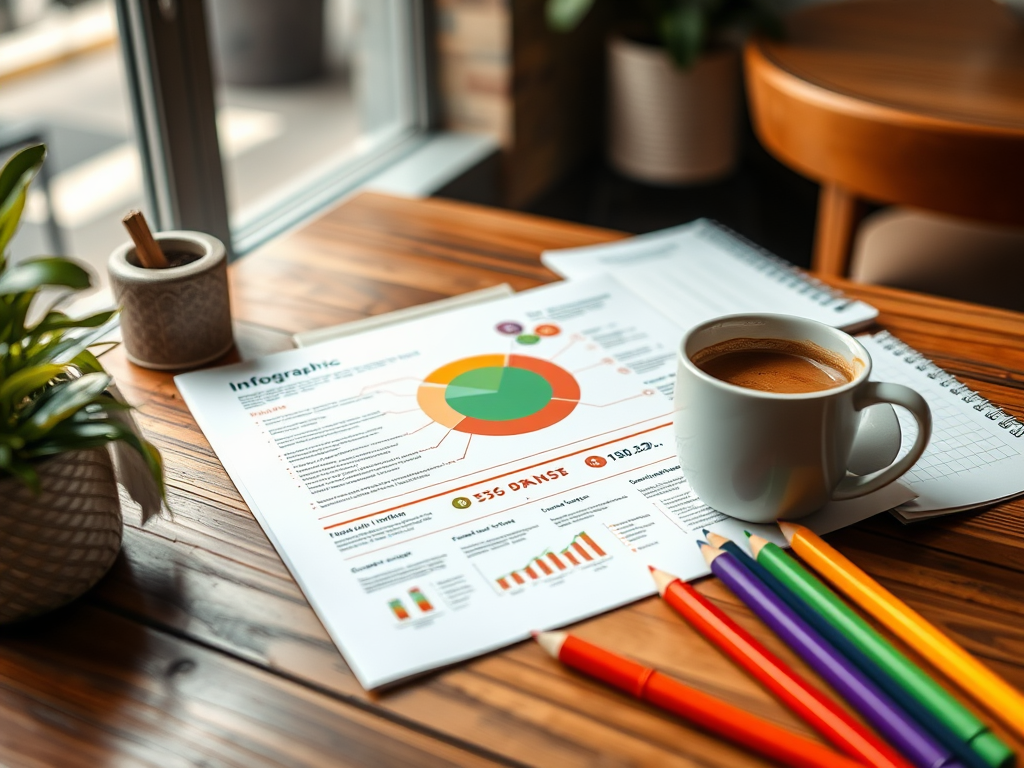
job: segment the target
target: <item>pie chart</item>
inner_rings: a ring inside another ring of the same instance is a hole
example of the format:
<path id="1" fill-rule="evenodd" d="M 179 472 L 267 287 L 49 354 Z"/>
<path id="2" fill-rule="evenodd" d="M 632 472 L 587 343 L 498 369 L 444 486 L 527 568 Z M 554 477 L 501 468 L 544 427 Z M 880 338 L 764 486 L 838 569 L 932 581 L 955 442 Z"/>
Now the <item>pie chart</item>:
<path id="1" fill-rule="evenodd" d="M 579 384 L 570 373 L 551 362 L 530 356 L 513 354 L 490 354 L 464 358 L 442 366 L 426 377 L 417 392 L 417 400 L 420 407 L 432 420 L 455 431 L 479 435 L 504 436 L 528 433 L 546 428 L 566 418 L 578 405 L 580 394 Z"/>

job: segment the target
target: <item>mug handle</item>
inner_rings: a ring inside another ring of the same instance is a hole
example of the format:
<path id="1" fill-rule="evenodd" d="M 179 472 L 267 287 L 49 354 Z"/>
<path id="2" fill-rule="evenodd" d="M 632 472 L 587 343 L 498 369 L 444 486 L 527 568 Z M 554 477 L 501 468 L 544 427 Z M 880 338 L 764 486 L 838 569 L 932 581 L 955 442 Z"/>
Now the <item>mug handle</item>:
<path id="1" fill-rule="evenodd" d="M 929 406 L 922 396 L 911 388 L 894 383 L 867 382 L 854 399 L 854 408 L 858 411 L 877 403 L 889 403 L 906 408 L 914 417 L 918 425 L 916 440 L 907 455 L 885 468 L 863 476 L 848 475 L 838 485 L 832 495 L 833 500 L 850 499 L 864 495 L 887 485 L 906 473 L 919 459 L 927 446 L 931 434 L 932 422 Z"/>

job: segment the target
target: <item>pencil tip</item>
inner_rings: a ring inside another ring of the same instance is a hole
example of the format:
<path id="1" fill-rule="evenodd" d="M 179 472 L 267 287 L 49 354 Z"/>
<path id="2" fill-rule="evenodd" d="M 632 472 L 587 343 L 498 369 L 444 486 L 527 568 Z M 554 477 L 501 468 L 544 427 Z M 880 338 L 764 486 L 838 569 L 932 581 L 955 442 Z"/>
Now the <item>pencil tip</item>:
<path id="1" fill-rule="evenodd" d="M 709 533 L 709 530 L 707 529 L 703 529 L 702 532 L 705 537 L 707 537 Z"/>
<path id="2" fill-rule="evenodd" d="M 721 548 L 725 544 L 729 543 L 730 539 L 710 531 L 706 533 L 706 539 L 708 543 L 717 548 Z"/>
<path id="3" fill-rule="evenodd" d="M 752 536 L 751 532 L 744 530 L 743 532 L 748 539 Z"/>
<path id="4" fill-rule="evenodd" d="M 667 589 L 668 585 L 678 578 L 673 575 L 652 566 L 648 566 L 660 596 L 664 596 L 664 594 Z"/>
<path id="5" fill-rule="evenodd" d="M 709 567 L 713 561 L 718 557 L 726 553 L 723 550 L 716 548 L 705 542 L 699 542 L 700 551 Z"/>
<path id="6" fill-rule="evenodd" d="M 648 566 L 647 566 L 650 572 L 653 573 L 657 572 L 657 569 L 652 565 L 648 564 Z"/>
<path id="7" fill-rule="evenodd" d="M 778 525 L 786 540 L 791 543 L 794 536 L 804 528 L 799 525 L 785 521 L 778 521 Z"/>
<path id="8" fill-rule="evenodd" d="M 567 632 L 559 631 L 535 631 L 531 633 L 534 639 L 541 647 L 545 652 L 558 659 L 560 651 L 568 636 Z"/>
<path id="9" fill-rule="evenodd" d="M 755 534 L 749 534 L 749 542 L 752 555 L 756 561 L 760 552 L 764 547 L 770 543 L 769 541 Z"/>

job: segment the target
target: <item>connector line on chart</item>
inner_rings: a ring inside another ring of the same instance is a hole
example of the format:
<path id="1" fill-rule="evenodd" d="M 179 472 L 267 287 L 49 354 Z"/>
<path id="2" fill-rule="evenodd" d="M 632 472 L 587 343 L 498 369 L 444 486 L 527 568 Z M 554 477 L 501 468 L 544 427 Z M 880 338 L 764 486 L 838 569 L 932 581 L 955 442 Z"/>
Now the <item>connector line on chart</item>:
<path id="1" fill-rule="evenodd" d="M 642 393 L 619 400 L 603 404 L 588 403 L 583 401 L 573 401 L 578 403 L 578 405 L 596 408 L 605 408 L 635 399 L 643 397 L 647 397 L 655 394 L 654 390 L 646 389 Z M 561 398 L 552 398 L 552 400 L 557 400 Z"/>
<path id="2" fill-rule="evenodd" d="M 578 342 L 584 340 L 584 337 L 578 334 L 574 334 L 568 344 L 564 347 L 557 353 L 553 356 L 547 359 L 554 360 L 567 351 Z"/>
<path id="3" fill-rule="evenodd" d="M 448 430 L 446 433 L 436 445 L 422 449 L 421 452 L 437 449 L 447 438 L 455 430 Z M 465 449 L 463 454 L 460 458 L 453 460 L 452 463 L 463 460 L 467 455 L 469 446 L 472 440 L 473 435 L 469 433 L 469 439 L 467 440 Z"/>
<path id="4" fill-rule="evenodd" d="M 391 394 L 404 397 L 409 396 L 415 396 L 415 393 L 408 395 L 390 392 L 379 389 L 389 384 L 405 381 L 413 381 L 419 384 L 421 380 L 415 377 L 401 377 L 399 378 L 370 385 L 365 385 L 359 392 L 360 395 L 366 394 L 368 389 L 372 392 L 383 392 L 387 394 Z"/>
<path id="5" fill-rule="evenodd" d="M 604 358 L 599 362 L 577 370 L 571 371 L 574 375 L 582 373 L 599 367 L 616 365 L 616 362 L 611 358 Z"/>
<path id="6" fill-rule="evenodd" d="M 409 493 L 425 491 L 431 488 L 451 482 L 459 481 L 476 474 L 489 472 L 498 469 L 503 464 L 496 464 L 446 480 L 432 483 L 410 491 L 405 491 L 386 497 L 322 516 L 318 520 L 324 520 L 338 515 L 349 514 L 361 509 L 408 495 Z M 567 448 L 576 444 L 600 438 L 618 431 L 635 427 L 658 419 L 672 416 L 672 411 L 652 418 L 630 424 L 623 427 L 599 433 L 523 456 L 521 460 L 527 460 L 542 456 L 553 451 Z M 627 435 L 600 445 L 606 445 L 619 439 L 628 439 L 636 435 Z M 671 426 L 670 422 L 661 426 Z"/>

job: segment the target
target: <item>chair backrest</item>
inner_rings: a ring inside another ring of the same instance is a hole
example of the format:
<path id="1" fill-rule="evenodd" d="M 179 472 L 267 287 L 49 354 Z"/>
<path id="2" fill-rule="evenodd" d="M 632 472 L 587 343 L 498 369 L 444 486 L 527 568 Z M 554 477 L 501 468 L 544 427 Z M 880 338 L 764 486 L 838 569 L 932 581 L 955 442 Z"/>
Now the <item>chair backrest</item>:
<path id="1" fill-rule="evenodd" d="M 792 16 L 785 40 L 751 39 L 744 54 L 751 117 L 758 137 L 780 160 L 819 182 L 837 185 L 858 196 L 879 202 L 914 206 L 994 223 L 1024 225 L 1024 30 L 1005 9 L 988 0 L 852 0 L 807 8 Z"/>

